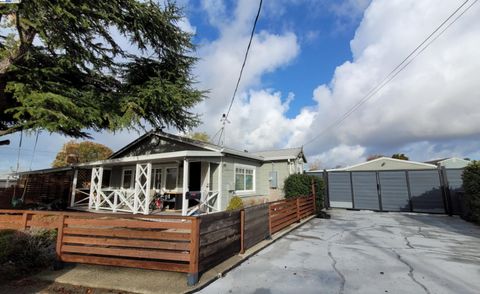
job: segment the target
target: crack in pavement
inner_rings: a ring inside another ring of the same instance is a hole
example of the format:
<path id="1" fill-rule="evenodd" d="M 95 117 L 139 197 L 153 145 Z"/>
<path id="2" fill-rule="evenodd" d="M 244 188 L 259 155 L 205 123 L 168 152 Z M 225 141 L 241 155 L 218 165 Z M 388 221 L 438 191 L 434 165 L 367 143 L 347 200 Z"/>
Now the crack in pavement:
<path id="1" fill-rule="evenodd" d="M 392 252 L 394 252 L 397 257 L 398 260 L 404 264 L 409 268 L 409 271 L 408 276 L 425 291 L 425 293 L 430 294 L 430 292 L 427 287 L 417 280 L 414 275 L 414 269 L 406 260 L 401 257 L 401 255 L 394 250 L 392 248 Z"/>
<path id="2" fill-rule="evenodd" d="M 337 262 L 335 258 L 333 256 L 331 252 L 331 245 L 329 242 L 327 247 L 328 249 L 328 256 L 331 258 L 332 262 L 332 266 L 334 270 L 339 276 L 341 279 L 341 283 L 339 291 L 339 294 L 343 294 L 344 292 L 344 291 L 346 280 L 344 276 L 338 269 L 336 266 Z"/>
<path id="3" fill-rule="evenodd" d="M 415 249 L 411 244 L 408 238 L 410 236 L 404 236 L 404 240 L 405 240 L 407 246 L 411 249 Z"/>

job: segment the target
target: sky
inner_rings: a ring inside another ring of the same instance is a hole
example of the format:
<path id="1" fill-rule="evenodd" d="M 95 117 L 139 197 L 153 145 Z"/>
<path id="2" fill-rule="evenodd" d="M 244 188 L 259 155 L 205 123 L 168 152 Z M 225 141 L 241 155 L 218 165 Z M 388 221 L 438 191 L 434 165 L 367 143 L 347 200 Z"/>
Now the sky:
<path id="1" fill-rule="evenodd" d="M 364 162 L 369 155 L 378 154 L 389 156 L 395 153 L 404 153 L 412 160 L 422 161 L 453 156 L 480 159 L 480 76 L 478 72 L 480 65 L 480 3 L 474 5 L 397 76 L 340 124 L 332 128 L 328 128 L 357 103 L 461 4 L 465 0 L 371 0 L 279 0 L 273 1 L 265 0 L 262 9 L 239 89 L 225 131 L 225 145 L 242 150 L 256 151 L 303 146 L 308 161 L 319 163 L 322 169 Z M 177 3 L 184 8 L 185 17 L 178 23 L 183 30 L 194 33 L 193 41 L 198 48 L 193 54 L 200 58 L 193 71 L 197 88 L 209 91 L 205 101 L 196 106 L 193 110 L 201 115 L 202 125 L 192 131 L 206 132 L 212 137 L 221 127 L 220 118 L 226 111 L 235 87 L 258 6 L 258 0 L 221 1 L 217 0 L 183 1 Z M 71 139 L 62 136 L 43 132 L 39 137 L 37 147 L 34 154 L 35 134 L 24 134 L 22 147 L 18 153 L 19 133 L 8 136 L 11 142 L 10 146 L 0 146 L 0 173 L 16 170 L 17 158 L 21 170 L 48 168 L 62 145 Z M 142 134 L 124 131 L 114 134 L 106 132 L 92 134 L 96 141 L 117 150 Z"/>

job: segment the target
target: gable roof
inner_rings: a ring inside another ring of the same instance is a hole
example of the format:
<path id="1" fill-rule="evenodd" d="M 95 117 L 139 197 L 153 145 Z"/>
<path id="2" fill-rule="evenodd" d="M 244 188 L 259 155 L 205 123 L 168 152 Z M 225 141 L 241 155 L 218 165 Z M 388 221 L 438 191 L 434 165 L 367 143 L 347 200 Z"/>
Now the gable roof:
<path id="1" fill-rule="evenodd" d="M 306 162 L 306 159 L 303 153 L 303 149 L 302 147 L 299 147 L 295 148 L 283 149 L 273 150 L 254 152 L 251 153 L 253 154 L 264 158 L 264 160 L 269 161 L 295 159 L 300 156 L 303 158 L 304 162 Z"/>
<path id="2" fill-rule="evenodd" d="M 437 167 L 436 165 L 413 161 L 396 159 L 387 157 L 380 157 L 380 158 L 350 166 L 342 168 L 334 169 L 330 169 L 326 171 L 359 171 L 366 170 L 370 171 L 379 170 L 392 170 L 415 169 L 436 169 Z"/>
<path id="3" fill-rule="evenodd" d="M 151 130 L 112 154 L 108 159 L 112 159 L 119 158 L 124 153 L 153 136 L 156 136 L 163 139 L 179 142 L 209 151 L 219 152 L 236 156 L 244 157 L 260 161 L 296 159 L 300 154 L 306 163 L 306 160 L 302 148 L 295 148 L 266 151 L 254 152 L 250 153 L 246 151 L 242 151 L 227 147 L 224 147 L 208 142 L 201 141 L 185 137 L 164 132 L 160 130 Z"/>

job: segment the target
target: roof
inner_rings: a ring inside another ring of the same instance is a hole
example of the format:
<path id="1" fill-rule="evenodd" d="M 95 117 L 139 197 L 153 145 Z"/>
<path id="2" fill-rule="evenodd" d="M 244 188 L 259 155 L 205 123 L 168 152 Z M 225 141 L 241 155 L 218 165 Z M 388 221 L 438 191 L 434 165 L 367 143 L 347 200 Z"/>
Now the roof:
<path id="1" fill-rule="evenodd" d="M 44 174 L 60 172 L 69 171 L 73 169 L 73 166 L 64 166 L 66 167 L 51 168 L 36 170 L 26 171 L 15 173 L 11 173 L 14 174 L 22 175 L 37 174 Z"/>
<path id="2" fill-rule="evenodd" d="M 326 171 L 361 171 L 366 170 L 370 171 L 377 170 L 393 170 L 416 169 L 436 169 L 437 167 L 436 165 L 413 161 L 396 159 L 387 157 L 381 157 L 376 159 L 358 164 L 342 168 L 334 169 L 330 169 Z"/>
<path id="3" fill-rule="evenodd" d="M 283 149 L 267 151 L 253 152 L 242 151 L 228 147 L 224 147 L 208 142 L 206 142 L 168 133 L 158 130 L 152 130 L 143 135 L 112 154 L 108 159 L 114 159 L 132 147 L 153 136 L 176 141 L 202 148 L 209 151 L 218 152 L 252 159 L 260 161 L 285 160 L 290 159 L 294 159 L 301 155 L 306 163 L 306 160 L 301 147 L 297 148 Z"/>
<path id="4" fill-rule="evenodd" d="M 302 147 L 298 147 L 296 148 L 282 149 L 276 150 L 262 151 L 256 152 L 252 152 L 252 154 L 262 157 L 264 157 L 262 158 L 267 161 L 276 160 L 280 160 L 295 159 L 300 156 L 299 155 L 303 157 L 304 161 L 306 162 L 305 156 L 304 156 Z"/>
<path id="5" fill-rule="evenodd" d="M 435 159 L 436 160 L 425 161 L 425 163 L 437 165 L 438 163 L 446 160 L 449 159 L 448 156 L 447 158 Z"/>
<path id="6" fill-rule="evenodd" d="M 127 157 L 115 158 L 91 162 L 76 164 L 76 166 L 80 167 L 84 167 L 102 165 L 114 165 L 120 163 L 128 163 L 147 162 L 151 160 L 160 160 L 164 159 L 167 160 L 178 159 L 182 159 L 186 157 L 221 157 L 222 155 L 221 153 L 212 151 L 180 151 L 176 152 L 172 152 L 160 153 L 145 155 L 133 156 Z"/>

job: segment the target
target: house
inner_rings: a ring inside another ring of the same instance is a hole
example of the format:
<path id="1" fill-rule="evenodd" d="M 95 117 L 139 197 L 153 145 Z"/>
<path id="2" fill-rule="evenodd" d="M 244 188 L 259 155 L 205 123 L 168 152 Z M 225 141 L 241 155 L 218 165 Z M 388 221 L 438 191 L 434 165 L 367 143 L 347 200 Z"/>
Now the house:
<path id="1" fill-rule="evenodd" d="M 469 160 L 463 159 L 461 158 L 454 157 L 450 158 L 445 158 L 428 161 L 425 163 L 432 164 L 433 164 L 440 167 L 444 167 L 448 169 L 452 169 L 463 168 L 467 166 L 470 162 Z"/>
<path id="2" fill-rule="evenodd" d="M 416 170 L 435 169 L 438 167 L 433 164 L 404 160 L 397 159 L 386 157 L 381 157 L 369 161 L 354 165 L 342 168 L 332 169 L 327 170 L 327 172 L 340 171 L 376 171 L 399 170 Z"/>
<path id="3" fill-rule="evenodd" d="M 83 208 L 91 210 L 107 210 L 115 212 L 141 213 L 148 214 L 152 212 L 150 205 L 154 198 L 161 194 L 164 203 L 182 210 L 183 215 L 191 214 L 198 210 L 209 212 L 225 210 L 232 196 L 240 196 L 247 202 L 272 201 L 283 197 L 283 181 L 290 174 L 303 172 L 303 166 L 306 161 L 302 148 L 297 148 L 250 153 L 167 133 L 159 130 L 154 130 L 145 134 L 119 150 L 105 160 L 74 165 L 72 193 L 70 206 L 75 209 Z"/>

